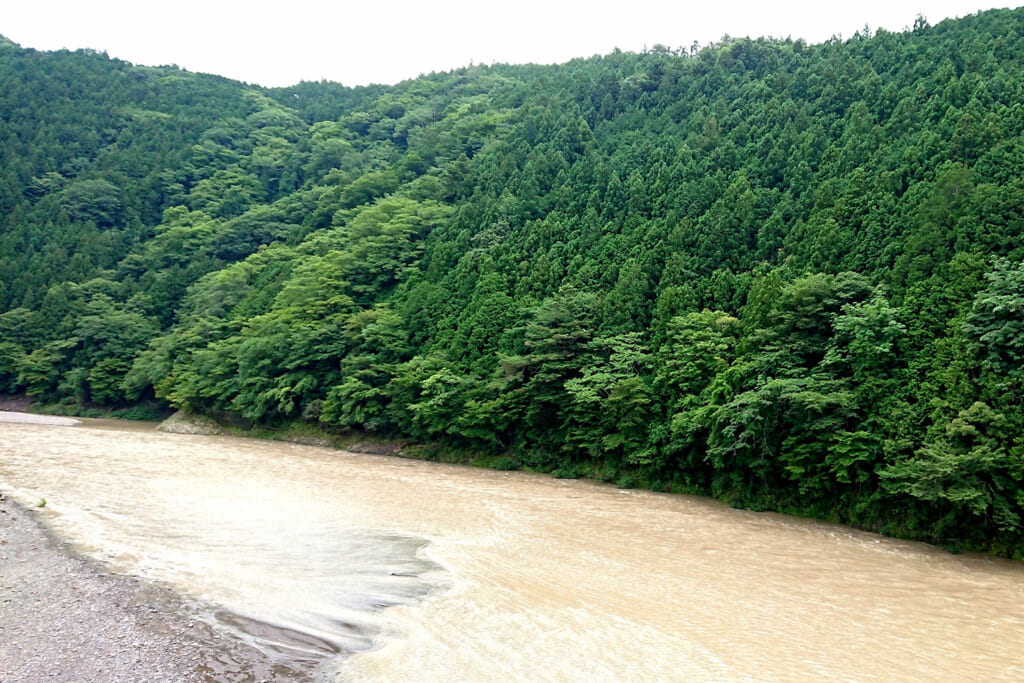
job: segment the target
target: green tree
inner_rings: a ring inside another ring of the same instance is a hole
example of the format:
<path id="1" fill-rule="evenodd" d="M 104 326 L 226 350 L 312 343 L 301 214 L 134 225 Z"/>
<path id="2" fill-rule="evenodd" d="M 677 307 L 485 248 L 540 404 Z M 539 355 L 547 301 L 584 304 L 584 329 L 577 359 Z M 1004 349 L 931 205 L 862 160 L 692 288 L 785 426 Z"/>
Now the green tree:
<path id="1" fill-rule="evenodd" d="M 587 360 L 580 376 L 567 380 L 564 385 L 568 400 L 566 434 L 566 448 L 570 453 L 579 452 L 591 457 L 603 457 L 635 464 L 651 462 L 652 454 L 647 447 L 655 397 L 651 388 L 650 355 L 644 346 L 639 333 L 634 332 L 608 337 L 595 338 L 586 345 Z"/>

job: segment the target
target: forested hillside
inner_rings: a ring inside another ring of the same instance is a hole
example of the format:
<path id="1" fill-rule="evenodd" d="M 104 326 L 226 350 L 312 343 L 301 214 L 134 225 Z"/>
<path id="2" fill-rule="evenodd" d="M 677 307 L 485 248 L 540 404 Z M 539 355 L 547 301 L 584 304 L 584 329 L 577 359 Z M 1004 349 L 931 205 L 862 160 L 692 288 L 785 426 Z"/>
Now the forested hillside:
<path id="1" fill-rule="evenodd" d="M 262 426 L 301 421 L 491 456 L 494 464 L 716 496 L 737 505 L 807 514 L 953 547 L 1024 557 L 1024 11 L 998 10 L 901 33 L 869 32 L 815 46 L 799 41 L 732 39 L 684 53 L 657 47 L 643 54 L 619 53 L 553 66 L 477 66 L 384 87 L 352 89 L 324 82 L 270 90 L 166 67 L 137 67 L 94 52 L 39 53 L 0 39 L 0 388 L 64 407 L 123 407 L 150 400 Z"/>

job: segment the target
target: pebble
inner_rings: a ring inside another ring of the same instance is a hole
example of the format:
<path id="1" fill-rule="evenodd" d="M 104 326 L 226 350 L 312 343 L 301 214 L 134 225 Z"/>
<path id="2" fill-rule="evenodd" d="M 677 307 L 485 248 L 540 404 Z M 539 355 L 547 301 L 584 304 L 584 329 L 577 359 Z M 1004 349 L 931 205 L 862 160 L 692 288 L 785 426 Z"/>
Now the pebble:
<path id="1" fill-rule="evenodd" d="M 277 681 L 312 680 L 294 672 L 277 677 L 273 664 L 263 654 L 240 643 L 218 641 L 212 629 L 188 616 L 188 606 L 166 589 L 130 577 L 107 573 L 71 553 L 67 546 L 54 541 L 28 511 L 0 493 L 0 511 L 4 516 L 0 529 L 0 573 L 4 608 L 0 610 L 0 680 L 4 683 L 33 683 L 44 680 L 84 683 L 228 683 L 260 680 Z"/>

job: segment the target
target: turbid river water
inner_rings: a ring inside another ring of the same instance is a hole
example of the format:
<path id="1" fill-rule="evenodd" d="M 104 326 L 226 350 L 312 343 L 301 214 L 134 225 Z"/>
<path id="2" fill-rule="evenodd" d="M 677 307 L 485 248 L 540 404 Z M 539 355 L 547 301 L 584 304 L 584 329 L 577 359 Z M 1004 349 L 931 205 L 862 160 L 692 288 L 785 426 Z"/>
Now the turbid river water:
<path id="1" fill-rule="evenodd" d="M 89 420 L 79 427 L 0 423 L 0 490 L 30 506 L 46 498 L 45 521 L 82 551 L 120 571 L 168 583 L 184 595 L 208 605 L 211 623 L 297 666 L 317 667 L 344 681 L 488 681 L 899 680 L 1024 680 L 1024 566 L 988 558 L 950 555 L 924 545 L 901 542 L 822 523 L 733 509 L 699 498 L 620 490 L 597 484 L 243 439 L 163 434 L 148 427 Z"/>

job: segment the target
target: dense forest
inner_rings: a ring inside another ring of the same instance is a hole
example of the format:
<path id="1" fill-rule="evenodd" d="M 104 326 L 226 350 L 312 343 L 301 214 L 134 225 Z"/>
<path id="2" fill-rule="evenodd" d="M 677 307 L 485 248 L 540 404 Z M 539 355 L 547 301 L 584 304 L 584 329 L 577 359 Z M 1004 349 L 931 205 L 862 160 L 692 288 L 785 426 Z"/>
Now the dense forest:
<path id="1" fill-rule="evenodd" d="M 922 18 L 907 32 L 865 31 L 818 45 L 792 40 L 726 38 L 701 48 L 612 54 L 553 66 L 475 66 L 383 87 L 348 88 L 325 81 L 269 90 L 170 67 L 140 67 L 91 51 L 41 53 L 0 39 L 0 389 L 64 410 L 162 405 L 269 428 L 298 423 L 427 444 L 437 452 L 473 454 L 497 466 L 715 496 L 734 505 L 809 515 L 954 548 L 1024 556 L 1024 10 L 996 10 L 932 26 Z"/>

